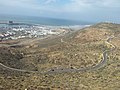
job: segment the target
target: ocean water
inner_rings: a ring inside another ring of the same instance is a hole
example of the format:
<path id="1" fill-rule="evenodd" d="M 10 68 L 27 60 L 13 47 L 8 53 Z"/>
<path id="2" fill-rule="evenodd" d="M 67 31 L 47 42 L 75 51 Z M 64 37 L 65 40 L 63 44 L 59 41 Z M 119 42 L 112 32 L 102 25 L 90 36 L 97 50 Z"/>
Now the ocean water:
<path id="1" fill-rule="evenodd" d="M 81 21 L 68 20 L 60 19 L 49 18 L 41 17 L 26 16 L 20 16 L 6 15 L 0 15 L 0 22 L 5 21 L 11 21 L 18 22 L 22 22 L 30 24 L 34 24 L 45 25 L 60 26 L 64 26 L 63 25 L 65 26 L 74 25 L 88 25 L 92 24 L 92 23 Z"/>

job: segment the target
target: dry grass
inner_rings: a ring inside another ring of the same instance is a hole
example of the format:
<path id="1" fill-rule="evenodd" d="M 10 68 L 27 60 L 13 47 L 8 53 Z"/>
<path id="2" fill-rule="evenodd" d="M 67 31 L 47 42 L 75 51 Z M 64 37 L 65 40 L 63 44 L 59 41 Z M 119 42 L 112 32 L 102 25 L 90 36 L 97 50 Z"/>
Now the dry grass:
<path id="1" fill-rule="evenodd" d="M 102 58 L 101 54 L 104 50 L 112 48 L 105 43 L 105 41 L 110 35 L 114 35 L 117 37 L 119 36 L 120 29 L 120 25 L 116 24 L 102 23 L 104 24 L 98 24 L 88 28 L 69 34 L 65 36 L 61 36 L 53 38 L 48 38 L 44 40 L 39 40 L 35 43 L 29 47 L 25 47 L 14 48 L 15 50 L 12 50 L 10 47 L 9 50 L 15 52 L 16 50 L 19 51 L 19 53 L 23 53 L 23 57 L 19 60 L 23 62 L 23 67 L 20 68 L 30 70 L 46 71 L 50 68 L 58 67 L 62 67 L 67 68 L 72 66 L 72 67 L 76 68 L 92 66 L 98 64 Z M 13 72 L 8 70 L 0 69 L 0 89 L 3 90 L 26 90 L 24 89 L 33 90 L 119 90 L 120 86 L 119 87 L 120 79 L 120 43 L 119 38 L 113 38 L 115 39 L 112 39 L 111 43 L 117 46 L 117 48 L 115 51 L 108 53 L 108 60 L 106 66 L 98 70 L 94 71 L 81 72 L 77 73 L 73 73 L 51 74 L 44 75 L 37 73 L 28 73 L 20 74 L 20 72 Z M 5 52 L 3 48 L 2 52 L 5 56 Z M 66 42 L 60 42 L 62 37 L 62 39 Z M 8 58 L 4 57 L 4 60 L 6 60 L 6 63 Z M 15 60 L 15 62 L 13 61 L 14 64 L 17 64 Z M 7 54 L 10 55 L 14 55 L 12 54 Z"/>

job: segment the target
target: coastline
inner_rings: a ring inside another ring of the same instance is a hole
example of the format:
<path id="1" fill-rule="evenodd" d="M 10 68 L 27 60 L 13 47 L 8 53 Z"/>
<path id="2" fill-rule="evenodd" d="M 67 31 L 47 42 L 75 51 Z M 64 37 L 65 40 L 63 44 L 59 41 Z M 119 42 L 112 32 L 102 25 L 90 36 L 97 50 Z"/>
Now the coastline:
<path id="1" fill-rule="evenodd" d="M 71 25 L 67 26 L 68 25 L 58 26 L 57 25 L 55 26 L 47 25 L 33 24 L 18 22 L 8 21 L 10 22 L 1 22 L 0 27 L 0 39 L 1 41 L 6 40 L 14 39 L 27 38 L 40 38 L 51 35 L 56 35 L 63 34 L 69 31 L 74 31 L 79 30 L 86 27 L 88 27 L 91 25 L 73 25 L 69 26 Z"/>

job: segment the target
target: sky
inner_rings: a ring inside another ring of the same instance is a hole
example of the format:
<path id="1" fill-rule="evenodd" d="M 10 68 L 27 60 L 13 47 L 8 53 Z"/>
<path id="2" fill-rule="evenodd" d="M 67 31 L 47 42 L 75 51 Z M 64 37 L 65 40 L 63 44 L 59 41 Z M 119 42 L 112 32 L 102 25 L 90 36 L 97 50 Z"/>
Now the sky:
<path id="1" fill-rule="evenodd" d="M 120 0 L 0 0 L 0 14 L 7 14 L 29 16 L 34 16 L 47 17 L 58 18 L 67 19 L 76 20 L 81 21 L 79 20 L 86 21 L 106 21 L 119 22 L 120 24 Z"/>

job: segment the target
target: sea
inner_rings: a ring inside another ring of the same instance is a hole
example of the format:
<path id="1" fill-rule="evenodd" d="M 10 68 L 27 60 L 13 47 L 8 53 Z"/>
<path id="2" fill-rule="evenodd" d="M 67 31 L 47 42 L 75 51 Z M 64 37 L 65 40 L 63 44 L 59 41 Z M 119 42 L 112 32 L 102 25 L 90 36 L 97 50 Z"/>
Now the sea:
<path id="1" fill-rule="evenodd" d="M 54 26 L 67 26 L 82 25 L 89 25 L 93 23 L 89 22 L 81 21 L 71 20 L 59 19 L 53 18 L 41 17 L 29 16 L 25 16 L 11 15 L 0 15 L 0 22 L 9 22 L 7 21 L 20 22 L 30 24 L 46 25 L 47 25 L 51 26 L 49 25 Z M 4 24 L 0 24 L 0 26 L 4 26 Z"/>

